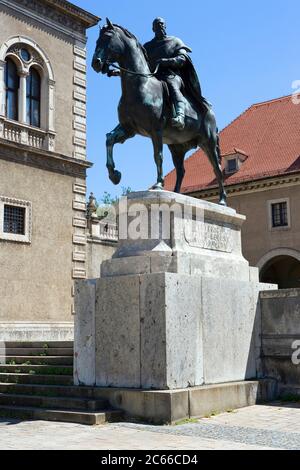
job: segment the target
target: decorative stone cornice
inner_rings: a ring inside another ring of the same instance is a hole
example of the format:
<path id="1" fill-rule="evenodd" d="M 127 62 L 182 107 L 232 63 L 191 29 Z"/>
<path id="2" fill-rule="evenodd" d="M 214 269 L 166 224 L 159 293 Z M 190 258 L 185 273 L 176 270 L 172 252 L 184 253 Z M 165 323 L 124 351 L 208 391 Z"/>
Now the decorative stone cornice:
<path id="1" fill-rule="evenodd" d="M 258 180 L 249 181 L 228 186 L 226 186 L 226 191 L 228 195 L 235 196 L 242 194 L 254 192 L 258 192 L 265 191 L 270 189 L 274 189 L 279 186 L 283 186 L 300 185 L 300 172 L 294 172 L 294 173 L 283 175 L 270 177 Z M 212 188 L 207 188 L 200 190 L 196 191 L 192 191 L 185 193 L 190 196 L 203 198 L 206 199 L 214 198 L 218 196 L 219 192 L 217 186 Z"/>
<path id="2" fill-rule="evenodd" d="M 44 170 L 71 176 L 85 178 L 86 176 L 86 170 L 92 166 L 91 162 L 76 159 L 52 152 L 48 152 L 40 149 L 29 148 L 21 144 L 9 142 L 3 139 L 0 139 L 0 159 L 15 163 L 22 164 Z"/>
<path id="3" fill-rule="evenodd" d="M 25 15 L 57 30 L 64 34 L 72 36 L 84 41 L 86 34 L 86 29 L 97 24 L 101 19 L 64 0 L 0 0 L 0 5 L 2 4 Z"/>
<path id="4" fill-rule="evenodd" d="M 78 20 L 78 19 L 88 28 L 97 25 L 101 18 L 98 17 L 75 5 L 65 0 L 42 0 L 42 2 L 46 3 L 53 6 L 58 10 L 73 17 Z"/>

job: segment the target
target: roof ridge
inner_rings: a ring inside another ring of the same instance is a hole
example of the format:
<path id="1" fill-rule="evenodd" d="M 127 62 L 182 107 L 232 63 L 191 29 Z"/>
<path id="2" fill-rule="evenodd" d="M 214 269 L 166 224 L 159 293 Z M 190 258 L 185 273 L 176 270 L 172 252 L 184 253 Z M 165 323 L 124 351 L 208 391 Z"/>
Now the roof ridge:
<path id="1" fill-rule="evenodd" d="M 256 103 L 255 103 L 250 107 L 256 107 L 261 106 L 272 103 L 284 100 L 293 96 L 293 94 L 288 94 L 290 95 L 285 95 L 280 97 L 269 100 L 264 101 Z"/>

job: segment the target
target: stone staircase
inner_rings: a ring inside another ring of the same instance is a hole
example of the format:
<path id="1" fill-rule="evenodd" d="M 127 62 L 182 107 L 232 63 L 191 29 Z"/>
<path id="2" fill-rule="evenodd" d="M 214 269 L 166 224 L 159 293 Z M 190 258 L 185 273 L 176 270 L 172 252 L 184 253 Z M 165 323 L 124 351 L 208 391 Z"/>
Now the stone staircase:
<path id="1" fill-rule="evenodd" d="M 122 419 L 122 411 L 110 409 L 108 401 L 99 396 L 99 390 L 91 387 L 78 387 L 73 385 L 73 342 L 5 342 L 5 350 L 0 350 L 0 390 L 0 416 L 21 419 L 34 419 L 69 422 L 92 425 L 104 424 L 109 421 L 117 421 Z"/>

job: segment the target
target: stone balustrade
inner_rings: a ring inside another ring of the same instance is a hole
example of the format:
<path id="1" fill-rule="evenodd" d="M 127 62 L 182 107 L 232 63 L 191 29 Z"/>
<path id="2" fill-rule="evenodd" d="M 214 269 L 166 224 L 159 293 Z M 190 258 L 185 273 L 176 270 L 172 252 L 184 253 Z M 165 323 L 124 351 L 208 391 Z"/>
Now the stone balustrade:
<path id="1" fill-rule="evenodd" d="M 5 139 L 11 142 L 19 144 L 27 145 L 36 149 L 51 151 L 55 151 L 55 133 L 51 132 L 48 132 L 38 128 L 34 128 L 25 124 L 18 122 L 12 121 L 2 117 L 0 120 L 0 138 Z"/>
<path id="2" fill-rule="evenodd" d="M 114 223 L 109 221 L 102 221 L 96 216 L 91 219 L 90 222 L 89 226 L 90 230 L 90 237 L 106 241 L 118 241 L 118 231 L 117 224 Z"/>
<path id="3" fill-rule="evenodd" d="M 101 222 L 100 221 L 99 228 L 100 238 L 104 240 L 118 241 L 118 232 L 117 225 L 113 223 L 107 222 L 109 223 Z"/>

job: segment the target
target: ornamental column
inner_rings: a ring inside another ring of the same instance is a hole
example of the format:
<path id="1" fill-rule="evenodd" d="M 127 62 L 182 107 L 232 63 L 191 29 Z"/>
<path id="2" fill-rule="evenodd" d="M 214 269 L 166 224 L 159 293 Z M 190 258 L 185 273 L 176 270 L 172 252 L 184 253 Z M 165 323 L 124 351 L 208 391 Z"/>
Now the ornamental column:
<path id="1" fill-rule="evenodd" d="M 20 83 L 19 88 L 19 110 L 18 112 L 19 122 L 26 124 L 27 117 L 26 114 L 26 88 L 27 78 L 30 72 L 24 71 L 21 72 L 19 72 Z"/>

